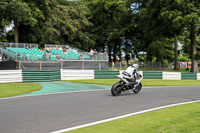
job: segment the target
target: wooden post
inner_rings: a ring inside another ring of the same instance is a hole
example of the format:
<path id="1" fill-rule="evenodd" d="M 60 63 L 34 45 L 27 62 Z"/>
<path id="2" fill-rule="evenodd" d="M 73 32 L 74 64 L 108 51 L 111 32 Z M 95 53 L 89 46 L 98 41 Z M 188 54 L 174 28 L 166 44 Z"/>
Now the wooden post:
<path id="1" fill-rule="evenodd" d="M 82 61 L 82 68 L 84 71 L 84 61 Z"/>
<path id="2" fill-rule="evenodd" d="M 101 62 L 99 60 L 99 70 L 101 70 Z"/>
<path id="3" fill-rule="evenodd" d="M 114 70 L 114 62 L 112 62 L 112 70 Z"/>
<path id="4" fill-rule="evenodd" d="M 21 64 L 19 60 L 18 64 L 19 66 L 19 71 L 21 68 Z"/>
<path id="5" fill-rule="evenodd" d="M 42 71 L 42 61 L 40 59 L 40 71 Z"/>

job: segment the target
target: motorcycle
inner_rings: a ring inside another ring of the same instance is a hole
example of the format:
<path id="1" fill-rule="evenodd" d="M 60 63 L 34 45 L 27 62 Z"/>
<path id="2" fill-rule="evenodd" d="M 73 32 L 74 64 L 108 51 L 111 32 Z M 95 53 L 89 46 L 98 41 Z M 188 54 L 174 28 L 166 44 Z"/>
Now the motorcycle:
<path id="1" fill-rule="evenodd" d="M 142 84 L 141 82 L 143 78 L 141 74 L 137 72 L 137 73 L 134 74 L 133 78 L 131 78 L 131 75 L 125 71 L 123 71 L 121 75 L 118 75 L 118 76 L 120 79 L 120 81 L 114 84 L 111 89 L 111 94 L 114 96 L 118 96 L 123 92 L 129 90 L 133 89 L 131 90 L 136 94 L 140 92 L 142 88 Z"/>

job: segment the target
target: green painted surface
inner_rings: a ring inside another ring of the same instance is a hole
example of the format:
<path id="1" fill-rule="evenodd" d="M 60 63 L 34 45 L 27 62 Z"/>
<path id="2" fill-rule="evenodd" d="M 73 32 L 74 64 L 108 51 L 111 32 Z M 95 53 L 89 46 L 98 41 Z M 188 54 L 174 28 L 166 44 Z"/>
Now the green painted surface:
<path id="1" fill-rule="evenodd" d="M 22 73 L 23 78 L 23 82 L 41 82 L 56 81 L 61 80 L 60 70 L 48 71 L 35 71 L 27 70 L 23 70 Z"/>
<path id="2" fill-rule="evenodd" d="M 197 73 L 186 73 L 182 72 L 181 75 L 181 79 L 184 80 L 197 80 Z"/>
<path id="3" fill-rule="evenodd" d="M 52 93 L 65 92 L 72 91 L 89 90 L 96 90 L 105 89 L 109 89 L 112 87 L 110 86 L 103 85 L 99 85 L 83 84 L 73 83 L 58 81 L 54 81 L 56 82 L 39 82 L 39 83 L 43 88 L 41 90 L 37 91 L 27 94 L 22 95 L 22 96 L 29 95 L 45 94 Z"/>
<path id="4" fill-rule="evenodd" d="M 162 72 L 148 71 L 143 71 L 143 78 L 146 79 L 162 79 Z"/>
<path id="5" fill-rule="evenodd" d="M 106 70 L 102 71 L 104 70 L 100 71 L 96 70 L 94 71 L 95 75 L 95 79 L 114 79 L 118 78 L 117 75 L 119 75 L 119 71 L 108 71 Z"/>

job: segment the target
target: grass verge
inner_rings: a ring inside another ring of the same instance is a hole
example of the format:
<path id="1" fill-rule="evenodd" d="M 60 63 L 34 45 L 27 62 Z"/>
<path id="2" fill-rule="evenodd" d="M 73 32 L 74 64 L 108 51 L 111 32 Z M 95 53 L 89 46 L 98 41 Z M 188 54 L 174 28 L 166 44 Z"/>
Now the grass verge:
<path id="1" fill-rule="evenodd" d="M 129 117 L 116 120 L 96 125 L 83 128 L 67 132 L 68 133 L 200 133 L 200 112 L 199 110 L 200 106 L 200 102 L 195 103 L 182 105 L 177 106 L 159 110 L 143 114 Z"/>
<path id="2" fill-rule="evenodd" d="M 143 87 L 144 86 L 200 86 L 200 81 L 196 80 L 168 80 L 152 79 L 146 79 L 142 80 Z M 110 85 L 110 86 L 119 81 L 119 79 L 91 79 L 87 80 L 71 80 L 66 82 L 80 83 L 93 84 L 106 85 Z"/>
<path id="3" fill-rule="evenodd" d="M 0 84 L 0 98 L 7 97 L 15 96 L 24 94 L 33 92 L 34 91 L 40 90 L 42 87 L 41 85 L 34 83 L 2 83 L 4 84 Z"/>

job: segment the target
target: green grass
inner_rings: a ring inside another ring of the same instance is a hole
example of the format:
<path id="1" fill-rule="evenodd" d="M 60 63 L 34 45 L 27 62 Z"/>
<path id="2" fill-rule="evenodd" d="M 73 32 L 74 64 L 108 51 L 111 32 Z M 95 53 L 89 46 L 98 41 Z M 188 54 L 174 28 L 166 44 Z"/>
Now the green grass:
<path id="1" fill-rule="evenodd" d="M 142 82 L 143 86 L 200 86 L 200 81 L 196 80 L 168 80 L 152 79 L 143 79 Z M 118 79 L 93 79 L 89 80 L 71 80 L 67 82 L 80 83 L 92 84 L 107 85 L 112 85 L 120 80 Z"/>
<path id="2" fill-rule="evenodd" d="M 200 133 L 200 102 L 196 103 L 195 103 L 177 106 L 159 110 L 139 115 L 129 117 L 116 120 L 96 125 L 83 128 L 67 132 L 70 133 Z"/>
<path id="3" fill-rule="evenodd" d="M 43 87 L 38 84 L 34 83 L 2 83 L 4 84 L 0 84 L 0 98 L 7 97 L 15 96 L 24 94 L 33 92 L 34 91 L 40 90 Z"/>

